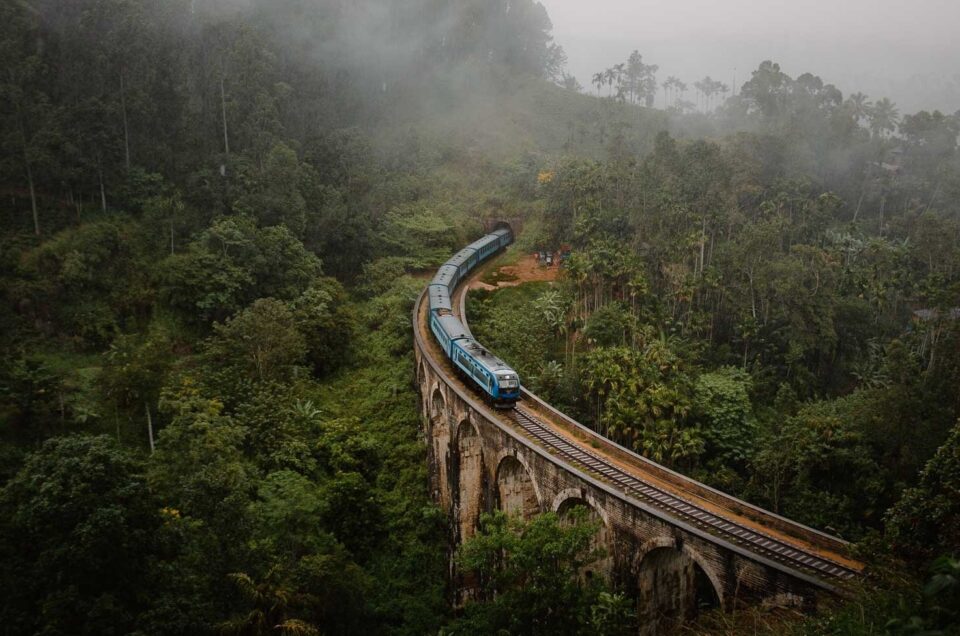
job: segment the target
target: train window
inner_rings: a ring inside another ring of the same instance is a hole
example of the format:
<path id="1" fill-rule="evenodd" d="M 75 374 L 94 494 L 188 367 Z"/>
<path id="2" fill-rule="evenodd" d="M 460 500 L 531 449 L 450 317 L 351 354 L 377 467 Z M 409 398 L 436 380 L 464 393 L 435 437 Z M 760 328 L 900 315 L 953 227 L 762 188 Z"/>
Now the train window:
<path id="1" fill-rule="evenodd" d="M 505 389 L 511 389 L 518 388 L 519 384 L 518 377 L 512 374 L 503 374 L 498 376 L 500 388 Z"/>

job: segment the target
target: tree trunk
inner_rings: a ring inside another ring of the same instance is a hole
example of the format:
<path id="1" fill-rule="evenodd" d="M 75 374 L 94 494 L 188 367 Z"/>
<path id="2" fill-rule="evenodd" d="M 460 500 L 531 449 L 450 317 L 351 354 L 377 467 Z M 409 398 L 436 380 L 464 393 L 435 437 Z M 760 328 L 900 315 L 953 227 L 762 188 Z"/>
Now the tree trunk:
<path id="1" fill-rule="evenodd" d="M 570 368 L 571 372 L 575 372 L 576 368 L 576 351 L 577 333 L 576 329 L 574 329 L 571 336 L 570 363 Z"/>
<path id="2" fill-rule="evenodd" d="M 145 402 L 145 408 L 149 441 L 151 453 L 153 453 L 155 449 L 154 441 L 153 428 L 152 417 L 150 409 L 149 403 Z"/>
<path id="3" fill-rule="evenodd" d="M 880 238 L 883 238 L 883 218 L 885 202 L 885 196 L 881 198 L 879 213 L 879 226 L 878 231 Z"/>
<path id="4" fill-rule="evenodd" d="M 702 278 L 703 277 L 705 253 L 706 239 L 706 232 L 707 218 L 705 214 L 702 221 L 702 230 L 700 244 L 700 250 L 699 277 Z"/>
<path id="5" fill-rule="evenodd" d="M 79 203 L 74 193 L 73 187 L 71 185 L 69 192 L 69 201 L 71 205 L 74 209 L 76 213 L 78 226 L 81 224 L 81 208 Z"/>
<path id="6" fill-rule="evenodd" d="M 105 212 L 107 211 L 107 202 L 105 192 L 105 187 L 103 177 L 102 163 L 98 156 L 98 170 L 99 186 L 101 199 L 101 203 L 102 211 Z"/>
<path id="7" fill-rule="evenodd" d="M 229 148 L 229 144 L 227 122 L 225 106 L 225 96 L 224 79 L 222 76 L 220 81 L 221 95 L 221 106 L 223 126 L 224 142 L 224 148 L 225 154 L 229 156 L 230 152 Z"/>
<path id="8" fill-rule="evenodd" d="M 124 73 L 121 68 L 120 77 L 120 91 L 122 119 L 124 135 L 125 157 L 125 166 L 128 171 L 130 168 L 130 151 L 129 142 L 128 121 L 125 100 L 125 88 Z"/>
<path id="9" fill-rule="evenodd" d="M 38 216 L 38 209 L 36 197 L 34 180 L 29 158 L 27 144 L 27 133 L 22 108 L 18 100 L 17 107 L 18 122 L 20 127 L 22 152 L 27 178 L 31 201 L 32 216 L 34 224 L 35 235 L 40 237 L 40 230 Z"/>
<path id="10" fill-rule="evenodd" d="M 29 189 L 31 202 L 32 215 L 34 226 L 35 235 L 39 236 L 41 235 L 38 216 L 38 209 L 33 176 L 29 161 L 26 156 L 26 148 L 24 148 L 24 158 Z"/>
<path id="11" fill-rule="evenodd" d="M 864 183 L 861 187 L 861 191 L 855 211 L 853 217 L 853 223 L 856 223 L 858 216 L 865 194 L 866 184 Z"/>

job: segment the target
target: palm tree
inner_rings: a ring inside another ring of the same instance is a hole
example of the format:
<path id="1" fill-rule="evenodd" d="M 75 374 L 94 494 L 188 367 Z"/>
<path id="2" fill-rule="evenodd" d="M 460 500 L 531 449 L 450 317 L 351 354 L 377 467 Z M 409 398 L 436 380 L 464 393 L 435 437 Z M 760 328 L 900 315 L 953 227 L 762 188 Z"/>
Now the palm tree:
<path id="1" fill-rule="evenodd" d="M 616 72 L 613 68 L 609 68 L 604 71 L 604 77 L 609 88 L 608 96 L 612 96 L 612 90 L 616 77 Z"/>
<path id="2" fill-rule="evenodd" d="M 723 101 L 726 102 L 726 96 L 729 91 L 729 86 L 721 82 L 717 82 L 717 91 L 723 95 Z"/>
<path id="3" fill-rule="evenodd" d="M 647 67 L 642 61 L 642 57 L 636 49 L 630 55 L 627 61 L 627 75 L 632 103 L 639 103 L 641 88 L 641 81 L 647 71 Z"/>
<path id="4" fill-rule="evenodd" d="M 695 86 L 704 97 L 704 110 L 709 111 L 712 105 L 713 96 L 718 93 L 721 89 L 726 87 L 721 82 L 714 80 L 709 76 L 707 76 L 695 84 Z"/>
<path id="5" fill-rule="evenodd" d="M 592 84 L 596 86 L 598 93 L 598 97 L 600 94 L 600 90 L 605 82 L 604 72 L 597 72 L 592 77 Z"/>
<path id="6" fill-rule="evenodd" d="M 694 87 L 696 90 L 696 100 L 699 108 L 701 106 L 700 101 L 700 96 L 703 95 L 705 104 L 706 98 L 705 100 L 707 85 L 707 80 L 710 78 L 705 78 L 704 80 L 700 80 L 693 83 Z M 705 106 L 701 107 L 705 109 Z"/>
<path id="7" fill-rule="evenodd" d="M 302 600 L 300 594 L 286 587 L 283 583 L 276 581 L 277 569 L 273 568 L 259 584 L 245 573 L 235 573 L 228 575 L 250 607 L 249 610 L 219 624 L 218 631 L 224 635 L 263 636 L 275 634 L 289 634 L 299 636 L 319 636 L 319 629 L 304 621 L 287 617 L 293 606 Z"/>
<path id="8" fill-rule="evenodd" d="M 623 82 L 623 78 L 625 73 L 626 67 L 625 63 L 621 63 L 614 65 L 613 69 L 616 75 L 616 82 L 618 86 L 622 88 Z"/>
<path id="9" fill-rule="evenodd" d="M 874 135 L 881 136 L 886 136 L 895 130 L 899 117 L 899 112 L 894 103 L 887 98 L 882 98 L 873 105 L 868 111 L 870 122 L 870 128 Z"/>
<path id="10" fill-rule="evenodd" d="M 669 76 L 666 81 L 662 85 L 664 89 L 664 107 L 667 108 L 668 95 L 668 91 L 671 91 L 679 86 L 680 81 L 677 77 L 673 76 Z"/>
<path id="11" fill-rule="evenodd" d="M 687 84 L 677 79 L 676 84 L 676 89 L 679 93 L 680 100 L 684 98 L 685 93 L 688 88 Z M 674 101 L 676 102 L 676 98 Z"/>
<path id="12" fill-rule="evenodd" d="M 868 119 L 872 105 L 867 96 L 860 91 L 849 96 L 845 104 L 854 120 L 858 124 L 863 120 Z"/>

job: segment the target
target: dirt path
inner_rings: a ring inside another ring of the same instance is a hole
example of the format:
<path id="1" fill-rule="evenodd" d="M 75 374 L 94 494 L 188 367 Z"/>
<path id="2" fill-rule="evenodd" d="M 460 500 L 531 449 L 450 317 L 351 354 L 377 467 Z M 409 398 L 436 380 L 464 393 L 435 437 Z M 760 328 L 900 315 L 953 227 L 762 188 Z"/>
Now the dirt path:
<path id="1" fill-rule="evenodd" d="M 551 282 L 557 280 L 559 276 L 559 267 L 555 264 L 548 267 L 540 263 L 535 254 L 523 254 L 516 264 L 502 266 L 470 282 L 469 289 L 494 290 L 500 288 L 511 287 L 530 282 Z M 480 279 L 485 279 L 492 282 L 486 282 Z"/>
<path id="2" fill-rule="evenodd" d="M 676 484 L 665 481 L 655 475 L 639 460 L 628 462 L 613 454 L 603 447 L 591 446 L 591 452 L 599 454 L 625 472 L 635 477 L 713 513 L 760 533 L 772 536 L 783 543 L 832 561 L 857 571 L 863 569 L 863 564 L 843 553 L 813 544 L 801 537 L 782 531 L 737 510 L 722 506 Z M 526 282 L 555 281 L 559 275 L 559 267 L 548 267 L 540 265 L 535 255 L 526 253 L 513 265 L 505 265 L 498 268 L 490 266 L 486 272 L 474 273 L 466 288 L 491 290 L 519 285 Z M 550 425 L 553 431 L 575 446 L 588 444 L 586 440 L 564 426 L 553 421 L 550 414 L 537 409 L 537 415 Z M 505 424 L 516 426 L 510 419 L 503 418 Z M 455 298 L 467 291 L 461 288 Z M 425 338 L 429 343 L 432 339 L 427 333 Z M 454 306 L 459 309 L 460 303 L 455 301 Z M 486 279 L 492 283 L 485 283 L 480 279 Z"/>

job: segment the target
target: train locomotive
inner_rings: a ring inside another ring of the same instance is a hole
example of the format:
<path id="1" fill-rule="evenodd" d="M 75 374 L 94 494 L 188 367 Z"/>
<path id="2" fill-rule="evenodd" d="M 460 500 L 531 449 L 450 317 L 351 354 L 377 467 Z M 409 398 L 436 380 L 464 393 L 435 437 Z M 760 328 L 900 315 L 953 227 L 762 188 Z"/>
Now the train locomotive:
<path id="1" fill-rule="evenodd" d="M 458 252 L 437 271 L 428 288 L 430 319 L 430 329 L 438 343 L 457 371 L 480 391 L 495 408 L 513 408 L 520 395 L 520 381 L 518 373 L 483 347 L 452 312 L 451 299 L 455 288 L 473 269 L 513 241 L 512 230 L 508 227 L 502 227 L 472 243 Z"/>

